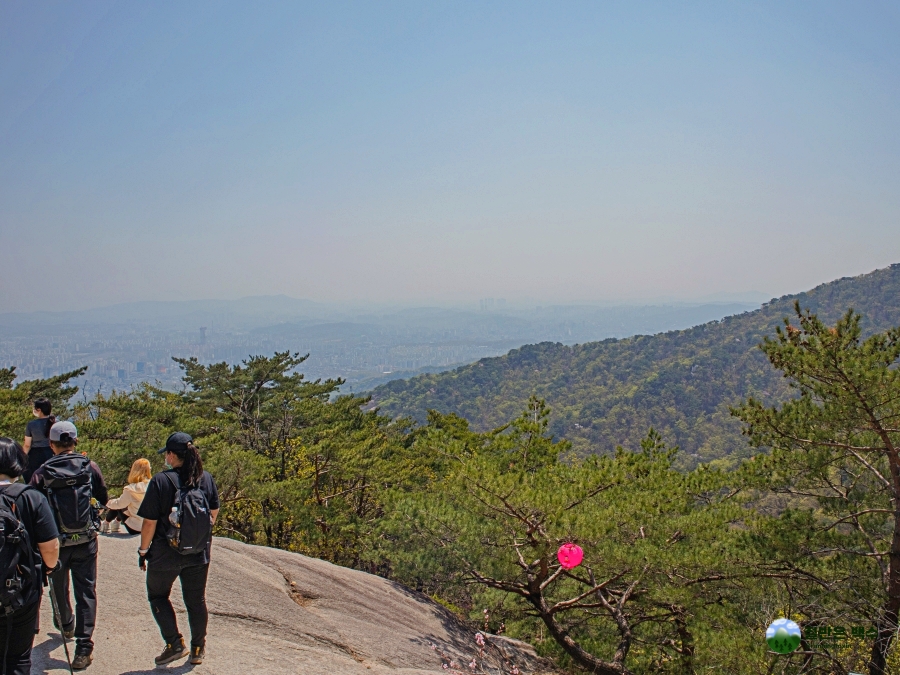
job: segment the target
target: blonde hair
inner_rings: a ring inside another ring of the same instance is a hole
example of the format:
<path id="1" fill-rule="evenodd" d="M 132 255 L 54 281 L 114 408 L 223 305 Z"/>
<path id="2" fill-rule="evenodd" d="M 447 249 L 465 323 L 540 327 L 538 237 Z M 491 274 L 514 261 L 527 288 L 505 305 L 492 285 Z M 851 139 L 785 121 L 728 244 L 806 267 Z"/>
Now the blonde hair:
<path id="1" fill-rule="evenodd" d="M 150 480 L 152 474 L 150 462 L 144 458 L 139 458 L 132 465 L 127 481 L 130 484 Z"/>

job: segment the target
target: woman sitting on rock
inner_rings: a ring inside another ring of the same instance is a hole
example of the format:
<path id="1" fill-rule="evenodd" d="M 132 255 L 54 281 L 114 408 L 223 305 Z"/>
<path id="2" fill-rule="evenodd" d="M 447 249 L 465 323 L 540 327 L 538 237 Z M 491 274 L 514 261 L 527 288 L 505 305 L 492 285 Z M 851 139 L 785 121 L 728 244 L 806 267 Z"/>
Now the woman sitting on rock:
<path id="1" fill-rule="evenodd" d="M 101 532 L 118 533 L 122 522 L 129 534 L 139 534 L 144 520 L 136 515 L 143 500 L 152 475 L 150 462 L 144 458 L 140 458 L 133 463 L 128 478 L 128 483 L 124 488 L 121 496 L 106 503 L 107 512 L 104 521 L 101 525 Z"/>

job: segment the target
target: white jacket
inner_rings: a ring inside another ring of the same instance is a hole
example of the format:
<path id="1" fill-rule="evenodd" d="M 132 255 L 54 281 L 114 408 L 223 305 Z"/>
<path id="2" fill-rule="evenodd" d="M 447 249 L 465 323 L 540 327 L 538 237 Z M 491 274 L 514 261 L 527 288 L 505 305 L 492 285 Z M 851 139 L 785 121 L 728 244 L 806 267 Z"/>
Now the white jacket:
<path id="1" fill-rule="evenodd" d="M 142 518 L 137 517 L 138 510 L 144 498 L 150 480 L 146 480 L 136 483 L 132 483 L 125 486 L 120 497 L 112 499 L 107 502 L 106 507 L 113 510 L 125 510 L 127 518 L 125 522 L 132 530 L 140 531 L 142 527 L 143 522 Z"/>

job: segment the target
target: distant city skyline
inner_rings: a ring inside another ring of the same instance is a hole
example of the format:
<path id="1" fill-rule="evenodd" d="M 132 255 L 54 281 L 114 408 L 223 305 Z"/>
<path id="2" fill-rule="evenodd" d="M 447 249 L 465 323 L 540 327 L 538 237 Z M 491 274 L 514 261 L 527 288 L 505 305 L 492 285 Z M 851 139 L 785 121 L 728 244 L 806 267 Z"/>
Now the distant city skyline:
<path id="1" fill-rule="evenodd" d="M 900 41 L 900 6 L 887 3 L 797 2 L 695 3 L 379 2 L 129 2 L 110 0 L 80 2 L 0 2 L 0 312 L 91 308 L 142 300 L 194 300 L 282 294 L 326 303 L 476 304 L 487 298 L 562 304 L 691 301 L 753 293 L 772 298 L 900 262 Z"/>
<path id="2" fill-rule="evenodd" d="M 465 310 L 432 308 L 361 311 L 314 305 L 285 298 L 260 298 L 228 303 L 135 303 L 86 312 L 6 314 L 0 324 L 0 368 L 15 366 L 19 381 L 53 376 L 87 366 L 87 373 L 76 380 L 79 387 L 89 392 L 127 389 L 144 381 L 157 382 L 170 389 L 180 388 L 182 372 L 171 357 L 196 357 L 202 361 L 237 363 L 251 356 L 288 350 L 311 354 L 300 370 L 310 379 L 340 377 L 346 380 L 345 391 L 361 391 L 391 379 L 451 368 L 488 356 L 497 356 L 528 342 L 555 341 L 571 343 L 679 329 L 756 307 L 740 303 L 639 307 L 549 307 L 524 310 L 493 305 Z"/>

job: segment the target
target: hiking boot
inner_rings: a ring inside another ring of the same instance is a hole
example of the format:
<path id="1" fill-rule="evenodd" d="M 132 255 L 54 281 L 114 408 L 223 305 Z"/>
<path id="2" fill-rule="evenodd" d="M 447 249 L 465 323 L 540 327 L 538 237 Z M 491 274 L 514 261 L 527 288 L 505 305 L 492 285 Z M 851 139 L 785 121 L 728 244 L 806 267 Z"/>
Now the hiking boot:
<path id="1" fill-rule="evenodd" d="M 179 638 L 174 644 L 167 644 L 164 650 L 155 660 L 156 665 L 164 665 L 189 655 L 189 651 L 184 642 L 183 638 Z"/>
<path id="2" fill-rule="evenodd" d="M 205 654 L 205 645 L 197 646 L 191 645 L 190 658 L 189 660 L 190 664 L 197 665 L 202 664 Z"/>
<path id="3" fill-rule="evenodd" d="M 72 666 L 73 670 L 84 670 L 92 663 L 92 652 L 78 652 L 77 650 L 72 662 Z"/>

